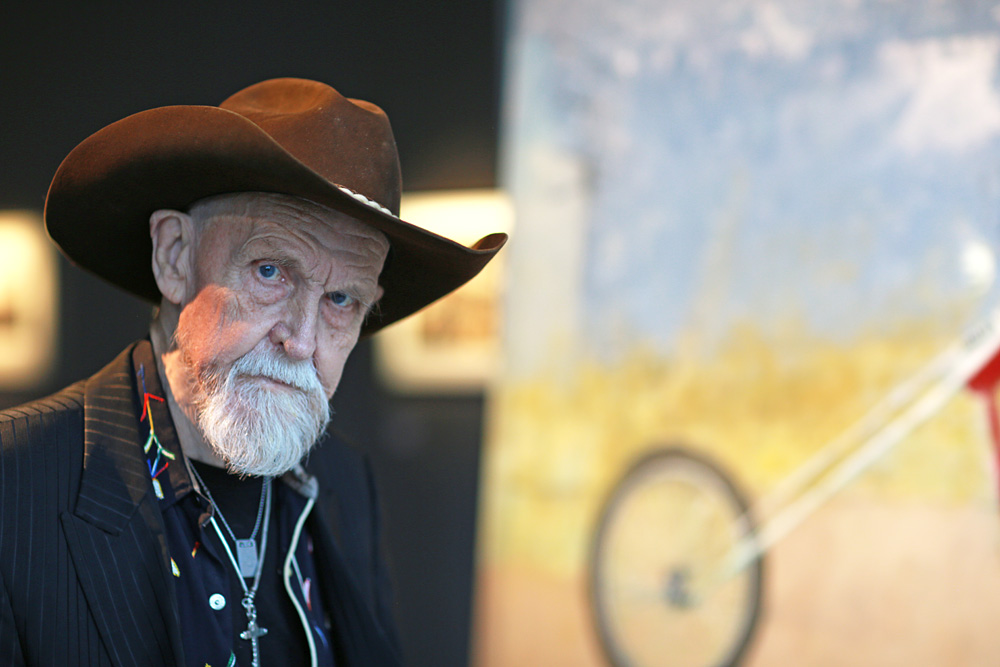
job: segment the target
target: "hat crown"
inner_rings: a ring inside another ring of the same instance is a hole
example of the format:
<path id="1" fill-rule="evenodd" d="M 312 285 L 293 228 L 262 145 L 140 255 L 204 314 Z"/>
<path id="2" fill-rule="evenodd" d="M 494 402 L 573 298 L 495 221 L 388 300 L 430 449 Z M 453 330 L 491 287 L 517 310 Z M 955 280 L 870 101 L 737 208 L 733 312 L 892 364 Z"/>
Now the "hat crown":
<path id="1" fill-rule="evenodd" d="M 401 191 L 401 173 L 396 145 L 388 118 L 381 108 L 368 102 L 346 98 L 326 84 L 305 79 L 283 78 L 260 82 L 238 92 L 226 99 L 219 107 L 239 114 L 256 124 L 295 158 L 327 180 L 361 194 L 379 204 L 398 216 Z"/>

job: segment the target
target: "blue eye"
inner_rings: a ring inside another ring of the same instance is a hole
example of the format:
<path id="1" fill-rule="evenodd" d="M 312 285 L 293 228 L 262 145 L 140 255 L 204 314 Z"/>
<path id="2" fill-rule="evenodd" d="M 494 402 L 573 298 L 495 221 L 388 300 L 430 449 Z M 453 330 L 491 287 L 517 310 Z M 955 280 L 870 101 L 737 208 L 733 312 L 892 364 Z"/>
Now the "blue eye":
<path id="1" fill-rule="evenodd" d="M 342 307 L 346 307 L 355 304 L 355 298 L 344 292 L 340 291 L 336 291 L 328 294 L 329 299 L 337 306 Z"/>
<path id="2" fill-rule="evenodd" d="M 267 279 L 272 279 L 278 275 L 278 269 L 275 265 L 271 264 L 263 264 L 258 267 L 258 272 L 261 277 Z"/>

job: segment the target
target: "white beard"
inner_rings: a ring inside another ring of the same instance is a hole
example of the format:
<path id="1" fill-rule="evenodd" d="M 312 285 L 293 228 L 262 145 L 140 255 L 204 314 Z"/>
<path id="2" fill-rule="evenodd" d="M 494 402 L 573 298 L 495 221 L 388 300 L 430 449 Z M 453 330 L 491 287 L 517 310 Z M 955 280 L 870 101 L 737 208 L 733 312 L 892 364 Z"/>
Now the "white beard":
<path id="1" fill-rule="evenodd" d="M 279 476 L 292 469 L 301 461 L 324 431 L 329 421 L 330 411 L 325 391 L 311 361 L 291 361 L 279 353 L 259 346 L 234 362 L 228 370 L 214 367 L 201 370 L 188 367 L 197 379 L 196 405 L 198 409 L 198 425 L 208 443 L 232 473 L 265 476 Z M 276 387 L 261 377 L 278 380 L 292 387 Z"/>

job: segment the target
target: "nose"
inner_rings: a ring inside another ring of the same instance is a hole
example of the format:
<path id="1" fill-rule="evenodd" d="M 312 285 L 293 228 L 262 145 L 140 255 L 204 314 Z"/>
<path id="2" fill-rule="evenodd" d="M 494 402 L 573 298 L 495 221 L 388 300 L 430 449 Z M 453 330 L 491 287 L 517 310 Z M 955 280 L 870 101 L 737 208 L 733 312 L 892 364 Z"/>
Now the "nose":
<path id="1" fill-rule="evenodd" d="M 286 355 L 293 360 L 307 360 L 312 358 L 316 350 L 318 309 L 305 307 L 304 305 L 292 305 L 272 328 L 269 334 L 271 342 L 283 348 Z"/>

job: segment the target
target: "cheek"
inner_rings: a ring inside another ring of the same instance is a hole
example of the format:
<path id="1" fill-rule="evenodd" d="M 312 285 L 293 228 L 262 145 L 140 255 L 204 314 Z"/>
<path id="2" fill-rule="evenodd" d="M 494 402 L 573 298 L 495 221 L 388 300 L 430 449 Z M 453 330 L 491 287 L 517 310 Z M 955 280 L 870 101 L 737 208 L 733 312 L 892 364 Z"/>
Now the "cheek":
<path id="1" fill-rule="evenodd" d="M 252 342 L 253 332 L 248 328 L 247 319 L 241 316 L 243 310 L 235 297 L 226 289 L 212 285 L 204 288 L 181 312 L 178 325 L 178 341 L 183 347 L 186 354 L 198 365 L 232 362 L 248 350 L 239 351 L 245 346 L 254 347 Z"/>
<path id="2" fill-rule="evenodd" d="M 356 342 L 356 336 L 352 339 L 331 339 L 327 344 L 318 346 L 315 361 L 319 377 L 327 393 L 327 397 L 331 398 L 337 387 L 341 378 L 344 366 Z"/>

